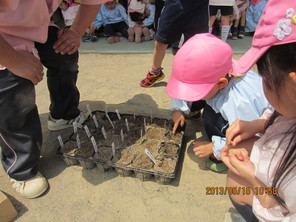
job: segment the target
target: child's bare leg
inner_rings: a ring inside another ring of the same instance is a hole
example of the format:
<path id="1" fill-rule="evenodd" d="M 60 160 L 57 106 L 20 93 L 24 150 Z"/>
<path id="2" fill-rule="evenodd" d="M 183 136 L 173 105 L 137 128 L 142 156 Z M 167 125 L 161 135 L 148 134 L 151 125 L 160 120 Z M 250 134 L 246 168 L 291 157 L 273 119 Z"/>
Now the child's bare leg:
<path id="1" fill-rule="evenodd" d="M 238 37 L 240 38 L 244 38 L 245 34 L 245 30 L 246 18 L 246 11 L 243 11 L 241 14 L 240 24 Z"/>
<path id="2" fill-rule="evenodd" d="M 153 86 L 156 82 L 161 81 L 164 77 L 165 76 L 163 72 L 161 67 L 166 51 L 168 45 L 166 44 L 164 44 L 156 40 L 155 43 L 153 55 L 153 63 L 151 69 L 143 80 L 140 81 L 140 86 L 143 87 L 149 87 Z"/>
<path id="3" fill-rule="evenodd" d="M 229 195 L 232 200 L 238 204 L 243 205 L 247 205 L 245 204 L 252 206 L 252 205 L 254 194 L 248 183 L 240 177 L 239 177 L 230 171 L 229 171 L 227 176 L 227 180 L 226 185 L 228 188 L 229 193 L 233 193 L 230 195 Z"/>
<path id="4" fill-rule="evenodd" d="M 134 29 L 130 27 L 129 29 L 128 27 L 128 40 L 129 42 L 133 42 L 134 40 L 134 33 L 135 35 Z"/>
<path id="5" fill-rule="evenodd" d="M 156 40 L 155 43 L 153 57 L 153 67 L 160 68 L 163 60 L 165 56 L 166 50 L 168 45 L 166 44 L 164 44 Z"/>
<path id="6" fill-rule="evenodd" d="M 238 27 L 240 20 L 240 18 L 239 18 L 236 20 L 235 21 L 232 28 L 232 39 L 235 40 L 238 38 Z"/>
<path id="7" fill-rule="evenodd" d="M 91 25 L 89 28 L 89 34 L 93 34 L 95 32 L 96 28 L 95 26 Z"/>
<path id="8" fill-rule="evenodd" d="M 136 27 L 134 28 L 135 32 L 135 41 L 136 43 L 140 43 L 141 41 L 142 31 L 142 27 Z"/>
<path id="9" fill-rule="evenodd" d="M 241 13 L 240 22 L 240 26 L 245 26 L 246 22 L 246 11 L 242 11 Z"/>
<path id="10" fill-rule="evenodd" d="M 209 33 L 212 33 L 212 27 L 216 19 L 216 16 L 210 16 L 209 23 Z"/>
<path id="11" fill-rule="evenodd" d="M 144 36 L 145 41 L 149 41 L 150 39 L 150 32 L 148 28 L 147 27 L 143 27 L 142 31 Z"/>

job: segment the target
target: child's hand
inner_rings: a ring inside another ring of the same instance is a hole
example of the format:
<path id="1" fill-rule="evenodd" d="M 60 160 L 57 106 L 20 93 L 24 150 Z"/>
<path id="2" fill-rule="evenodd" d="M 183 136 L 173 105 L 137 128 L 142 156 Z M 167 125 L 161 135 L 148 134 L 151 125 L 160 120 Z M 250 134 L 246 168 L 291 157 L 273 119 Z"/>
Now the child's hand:
<path id="1" fill-rule="evenodd" d="M 38 59 L 31 53 L 27 51 L 16 51 L 16 56 L 13 61 L 14 61 L 11 67 L 7 67 L 7 69 L 8 69 L 16 75 L 29 80 L 35 85 L 36 85 L 42 80 L 44 75 L 43 68 L 43 67 L 39 59 Z"/>
<path id="2" fill-rule="evenodd" d="M 96 28 L 96 26 L 92 25 L 90 25 L 88 32 L 88 34 L 91 34 L 95 32 Z"/>
<path id="3" fill-rule="evenodd" d="M 76 52 L 78 49 L 80 45 L 80 38 L 79 34 L 75 31 L 70 29 L 65 28 L 58 30 L 58 39 L 53 46 L 53 49 L 54 47 L 56 53 L 59 53 L 63 55 L 65 54 L 69 54 L 70 55 Z"/>
<path id="4" fill-rule="evenodd" d="M 145 16 L 149 17 L 151 13 L 151 10 L 147 8 L 146 7 L 144 12 Z"/>
<path id="5" fill-rule="evenodd" d="M 246 149 L 242 148 L 229 149 L 227 145 L 222 149 L 221 154 L 221 159 L 228 168 L 234 173 L 239 176 L 249 181 L 253 181 L 255 177 L 255 168 L 254 164 L 250 161 L 248 153 Z"/>
<path id="6" fill-rule="evenodd" d="M 194 141 L 193 143 L 194 147 L 193 150 L 196 156 L 203 157 L 205 157 L 211 155 L 213 152 L 213 143 L 208 141 Z"/>
<path id="7" fill-rule="evenodd" d="M 266 120 L 264 119 L 260 119 L 252 121 L 235 120 L 231 125 L 226 131 L 226 136 L 227 144 L 230 145 L 235 146 L 242 141 L 250 138 L 263 131 Z"/>
<path id="8" fill-rule="evenodd" d="M 173 133 L 175 133 L 179 125 L 182 127 L 184 126 L 185 121 L 185 117 L 183 112 L 179 110 L 175 110 L 174 112 L 173 110 L 172 118 L 174 122 Z"/>

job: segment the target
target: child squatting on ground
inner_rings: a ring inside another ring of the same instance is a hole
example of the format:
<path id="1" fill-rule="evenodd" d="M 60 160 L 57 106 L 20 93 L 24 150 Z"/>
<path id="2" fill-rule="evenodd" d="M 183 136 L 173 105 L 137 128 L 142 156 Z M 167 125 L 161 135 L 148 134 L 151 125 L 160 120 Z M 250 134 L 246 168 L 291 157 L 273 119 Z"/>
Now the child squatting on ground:
<path id="1" fill-rule="evenodd" d="M 70 28 L 72 24 L 73 23 L 77 13 L 80 5 L 76 3 L 73 3 L 72 0 L 64 0 L 60 3 L 59 7 L 61 10 L 62 15 L 65 23 L 65 27 L 68 28 Z"/>
<path id="2" fill-rule="evenodd" d="M 230 169 L 227 179 L 227 186 L 251 191 L 246 194 L 241 192 L 230 196 L 233 204 L 242 216 L 248 221 L 296 221 L 296 106 L 296 1 L 284 0 L 269 0 L 264 10 L 254 35 L 251 49 L 244 55 L 240 59 L 236 65 L 237 74 L 244 74 L 256 63 L 258 68 L 258 72 L 262 76 L 264 92 L 266 97 L 275 110 L 274 114 L 268 119 L 255 120 L 250 122 L 242 121 L 235 121 L 226 132 L 227 146 L 222 150 L 221 159 Z M 259 138 L 254 135 L 258 133 L 264 134 Z M 234 145 L 238 149 L 232 149 Z"/>
<path id="3" fill-rule="evenodd" d="M 144 40 L 147 41 L 151 40 L 151 31 L 149 31 L 153 29 L 154 20 L 155 16 L 155 8 L 154 1 L 152 0 L 142 0 L 144 1 L 138 0 L 131 0 L 130 2 L 129 0 L 128 11 L 129 28 L 128 31 L 128 40 L 131 42 L 136 41 L 134 42 L 138 43 L 142 42 L 142 36 L 144 36 Z"/>
<path id="4" fill-rule="evenodd" d="M 255 73 L 251 71 L 242 77 L 235 77 L 229 74 L 232 72 L 232 49 L 227 43 L 210 34 L 197 34 L 186 42 L 177 53 L 174 59 L 172 75 L 168 83 L 167 92 L 170 97 L 180 100 L 174 100 L 170 109 L 175 110 L 173 114 L 173 119 L 175 123 L 174 131 L 180 123 L 181 126 L 184 122 L 184 112 L 188 113 L 189 109 L 186 102 L 181 100 L 191 101 L 206 100 L 206 106 L 204 107 L 203 116 L 206 132 L 210 141 L 194 141 L 194 151 L 197 156 L 202 157 L 210 156 L 206 164 L 209 169 L 218 172 L 224 171 L 227 167 L 220 161 L 220 152 L 226 143 L 225 132 L 229 125 L 237 119 L 252 120 L 258 119 L 269 106 L 269 104 L 265 98 L 262 86 L 262 79 Z"/>

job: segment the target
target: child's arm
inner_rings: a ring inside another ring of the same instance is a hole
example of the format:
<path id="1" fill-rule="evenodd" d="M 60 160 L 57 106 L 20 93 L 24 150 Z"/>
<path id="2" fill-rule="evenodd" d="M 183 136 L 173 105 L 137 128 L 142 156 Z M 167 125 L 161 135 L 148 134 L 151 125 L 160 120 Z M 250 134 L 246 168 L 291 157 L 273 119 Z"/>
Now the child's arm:
<path id="1" fill-rule="evenodd" d="M 35 85 L 43 79 L 43 67 L 40 61 L 31 53 L 27 51 L 17 51 L 8 44 L 5 39 L 3 39 L 0 34 L 0 64 L 5 67 L 9 70 L 16 75 L 29 80 Z"/>
<path id="2" fill-rule="evenodd" d="M 147 5 L 147 6 L 150 10 L 150 14 L 148 18 L 145 18 L 143 22 L 144 26 L 148 27 L 149 26 L 153 24 L 154 23 L 155 13 L 155 6 L 151 4 Z"/>
<path id="3" fill-rule="evenodd" d="M 124 20 L 124 21 L 128 26 L 128 17 L 125 9 L 122 5 L 118 4 L 117 5 L 117 6 L 119 10 L 121 16 Z"/>
<path id="4" fill-rule="evenodd" d="M 15 10 L 18 5 L 20 0 L 0 0 L 0 12 L 7 12 Z"/>
<path id="5" fill-rule="evenodd" d="M 103 24 L 103 18 L 101 12 L 102 11 L 100 11 L 97 16 L 96 19 L 96 20 L 91 24 L 97 28 L 95 29 L 99 29 Z"/>
<path id="6" fill-rule="evenodd" d="M 174 110 L 172 116 L 172 117 L 174 124 L 173 129 L 173 133 L 175 133 L 179 125 L 182 127 L 184 126 L 185 122 L 185 116 L 183 112 L 179 110 Z"/>
<path id="7" fill-rule="evenodd" d="M 102 18 L 103 26 L 107 26 L 105 25 L 109 24 L 109 18 L 106 16 L 107 12 L 108 9 L 104 6 L 102 6 L 101 10 L 101 14 Z"/>
<path id="8" fill-rule="evenodd" d="M 170 109 L 173 111 L 172 118 L 174 122 L 173 133 L 175 133 L 179 125 L 182 126 L 184 125 L 185 121 L 185 114 L 189 114 L 190 113 L 190 109 L 188 103 L 185 101 L 173 99 L 171 105 Z"/>

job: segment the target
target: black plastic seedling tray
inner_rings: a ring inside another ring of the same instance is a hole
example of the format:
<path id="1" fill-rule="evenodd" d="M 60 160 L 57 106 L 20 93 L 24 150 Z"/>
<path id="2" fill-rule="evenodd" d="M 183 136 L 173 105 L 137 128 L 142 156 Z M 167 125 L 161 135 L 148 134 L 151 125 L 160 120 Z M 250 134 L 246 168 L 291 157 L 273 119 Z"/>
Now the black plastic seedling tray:
<path id="1" fill-rule="evenodd" d="M 76 127 L 74 134 L 65 142 L 63 148 L 59 148 L 57 154 L 63 158 L 68 165 L 74 165 L 81 164 L 85 169 L 90 169 L 97 166 L 104 171 L 114 169 L 122 176 L 136 175 L 140 180 L 150 180 L 153 176 L 157 182 L 164 184 L 168 183 L 175 178 L 181 150 L 184 132 L 185 128 L 179 128 L 175 135 L 172 134 L 173 121 L 160 118 L 154 118 L 147 116 L 128 114 L 120 114 L 116 112 L 112 112 L 94 111 L 90 117 L 81 125 Z"/>

